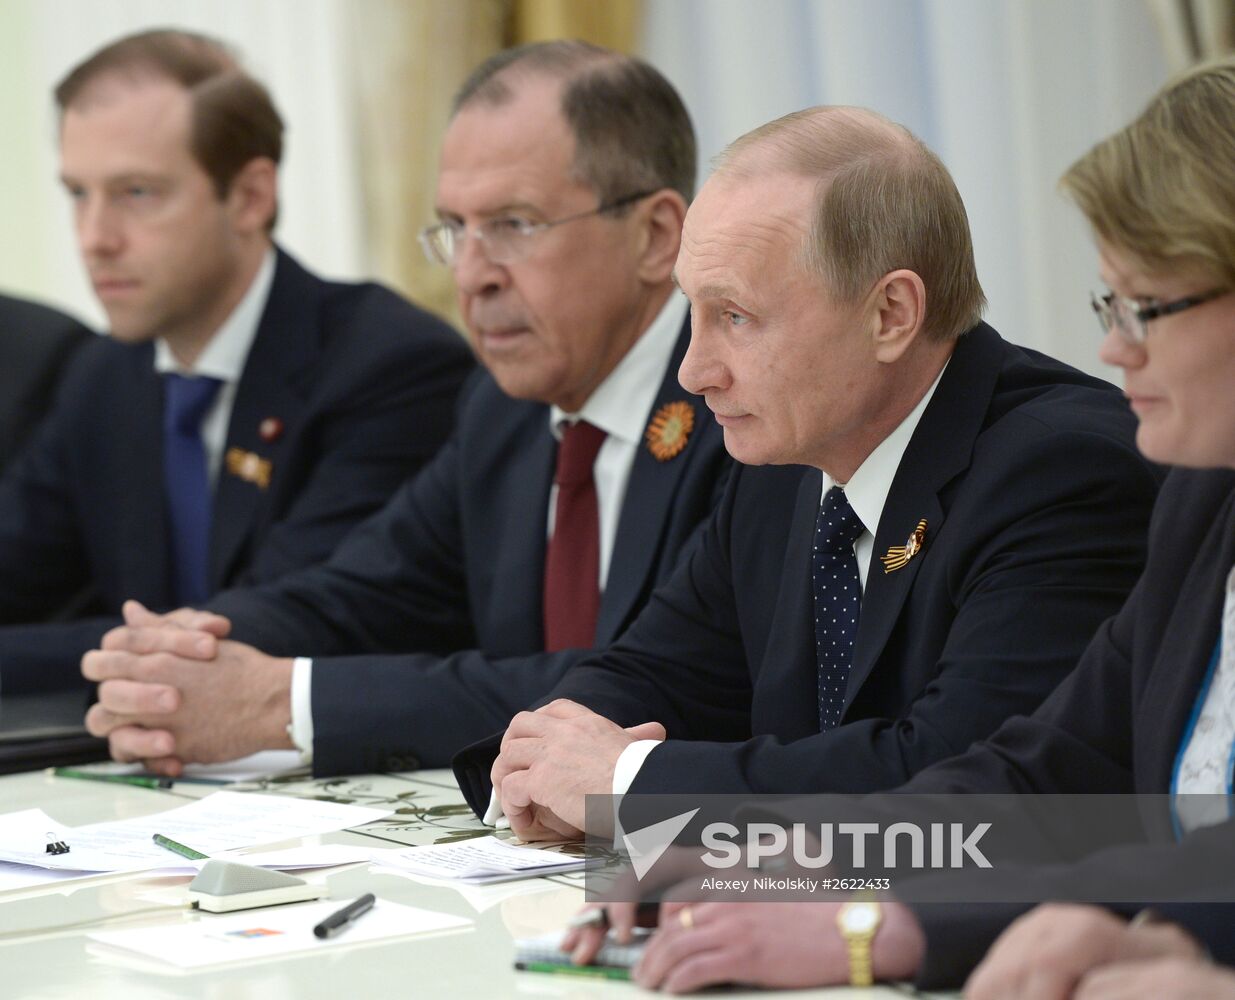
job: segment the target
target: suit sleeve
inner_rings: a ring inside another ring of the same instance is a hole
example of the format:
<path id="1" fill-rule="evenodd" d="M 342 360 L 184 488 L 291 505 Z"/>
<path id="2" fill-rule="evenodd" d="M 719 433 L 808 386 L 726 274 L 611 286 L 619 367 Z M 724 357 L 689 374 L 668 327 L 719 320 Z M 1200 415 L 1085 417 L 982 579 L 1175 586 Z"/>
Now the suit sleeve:
<path id="1" fill-rule="evenodd" d="M 77 492 L 74 487 L 73 449 L 81 442 L 80 424 L 90 416 L 79 411 L 95 393 L 94 385 L 106 374 L 99 363 L 105 345 L 100 342 L 80 351 L 69 368 L 54 407 L 23 452 L 0 479 L 0 623 L 37 621 L 57 612 L 90 582 L 85 542 L 82 537 Z"/>
<path id="2" fill-rule="evenodd" d="M 1190 833 L 1180 842 L 1126 844 L 1107 848 L 1073 863 L 1010 868 L 1002 880 L 1008 900 L 1032 898 L 1099 905 L 1127 918 L 1148 907 L 1191 932 L 1219 961 L 1231 962 L 1235 952 L 1235 820 Z M 959 986 L 1007 926 L 1032 906 L 1028 903 L 911 903 L 927 939 L 926 958 L 917 978 L 920 989 L 941 989 Z M 1112 887 L 1133 902 L 1103 904 Z M 964 875 L 951 879 L 953 895 L 964 882 Z M 992 893 L 992 882 L 986 880 L 986 893 Z M 936 882 L 947 876 L 931 876 Z"/>
<path id="3" fill-rule="evenodd" d="M 73 354 L 92 340 L 93 334 L 89 329 L 67 316 L 34 304 L 0 296 L 0 357 L 8 369 L 0 373 L 0 382 L 4 395 L 0 400 L 0 469 L 5 468 L 24 446 L 55 399 L 57 386 Z"/>
<path id="4" fill-rule="evenodd" d="M 704 524 L 700 538 L 663 587 L 658 588 L 632 625 L 610 649 L 573 669 L 553 691 L 551 697 L 575 700 L 625 727 L 653 720 L 664 723 L 671 739 L 696 740 L 706 735 L 713 739 L 737 741 L 750 737 L 749 711 L 752 691 L 733 588 L 728 542 L 734 520 L 733 513 L 743 474 L 741 467 L 736 467 L 715 515 Z"/>
<path id="5" fill-rule="evenodd" d="M 540 701 L 567 670 L 590 651 L 574 650 L 495 659 L 478 650 L 465 650 L 442 657 L 423 654 L 315 658 L 313 665 L 312 710 L 314 725 L 313 767 L 316 775 L 408 770 L 447 766 L 459 749 L 505 728 L 514 714 Z"/>
<path id="6" fill-rule="evenodd" d="M 224 591 L 206 605 L 233 622 L 233 636 L 275 656 L 320 656 L 352 654 L 357 650 L 392 653 L 412 649 L 442 654 L 476 645 L 469 613 L 461 519 L 458 439 L 451 439 L 420 474 L 402 486 L 382 509 L 352 531 L 326 562 L 288 575 L 265 586 Z"/>
<path id="7" fill-rule="evenodd" d="M 991 738 L 975 745 L 966 753 L 925 770 L 900 790 L 909 793 L 967 793 L 971 792 L 1066 793 L 1090 788 L 1125 794 L 1133 791 L 1129 725 L 1131 713 L 1130 645 L 1137 618 L 1143 579 L 1118 616 L 1104 624 L 1075 670 L 1032 716 L 1009 719 Z M 935 989 L 960 984 L 1007 925 L 1030 908 L 1028 904 L 986 904 L 968 905 L 920 903 L 911 905 L 927 937 L 926 959 L 918 980 L 920 988 Z M 1058 840 L 1075 839 L 1076 831 L 1064 830 Z M 1048 873 L 1037 868 L 1035 881 Z M 1044 829 L 1042 840 L 1055 839 Z"/>
<path id="8" fill-rule="evenodd" d="M 102 617 L 70 622 L 42 620 L 68 612 L 76 601 L 85 605 L 92 596 L 89 553 L 82 532 L 79 491 L 74 488 L 74 447 L 81 447 L 83 420 L 94 422 L 90 401 L 109 374 L 102 363 L 107 345 L 102 339 L 84 346 L 69 365 L 54 407 L 17 459 L 0 478 L 0 624 L 0 695 L 87 686 L 79 671 L 80 658 L 120 619 Z"/>
<path id="9" fill-rule="evenodd" d="M 934 664 L 900 664 L 914 655 L 911 646 L 874 668 L 928 674 L 928 683 L 904 692 L 903 708 L 895 713 L 861 717 L 858 694 L 858 717 L 834 729 L 788 742 L 770 734 L 750 739 L 744 710 L 750 699 L 746 654 L 737 630 L 730 567 L 726 555 L 749 525 L 719 518 L 703 552 L 658 595 L 617 646 L 571 673 L 555 693 L 578 700 L 625 726 L 652 719 L 665 723 L 671 739 L 648 756 L 630 792 L 736 793 L 802 791 L 861 792 L 896 787 L 933 762 L 960 753 L 1012 715 L 1033 710 L 1069 671 L 1102 620 L 1117 611 L 1143 565 L 1145 526 L 1156 490 L 1156 480 L 1134 451 L 1098 435 L 1050 433 L 1025 441 L 986 441 L 990 466 L 952 507 L 949 526 L 957 535 L 949 549 L 946 583 L 932 597 L 931 619 L 951 620 Z"/>
<path id="10" fill-rule="evenodd" d="M 590 667 L 573 666 L 550 691 L 540 690 L 535 697 L 517 708 L 534 707 L 560 697 L 575 700 L 627 727 L 652 719 L 673 720 L 675 731 L 684 731 L 689 718 L 698 728 L 711 727 L 735 740 L 747 738 L 750 685 L 740 647 L 724 538 L 731 520 L 735 483 L 741 476 L 741 467 L 726 463 L 712 486 L 712 513 L 691 532 L 664 584 L 656 588 L 632 625 L 605 654 L 586 652 L 580 662 Z M 719 695 L 716 706 L 693 705 L 683 715 L 656 678 L 654 665 L 648 677 L 641 672 L 612 673 L 604 667 L 610 658 L 640 647 L 645 640 L 690 669 L 689 681 Z M 490 794 L 489 771 L 499 749 L 502 732 L 510 720 L 509 715 L 475 742 L 462 748 L 450 762 L 467 801 L 480 816 L 485 812 Z M 708 650 L 700 653 L 701 636 L 707 636 Z"/>

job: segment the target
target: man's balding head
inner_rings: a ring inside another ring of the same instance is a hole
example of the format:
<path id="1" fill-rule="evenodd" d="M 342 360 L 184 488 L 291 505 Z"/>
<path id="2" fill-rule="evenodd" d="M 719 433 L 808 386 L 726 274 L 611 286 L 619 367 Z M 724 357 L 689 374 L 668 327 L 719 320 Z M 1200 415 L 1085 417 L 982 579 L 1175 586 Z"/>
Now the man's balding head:
<path id="1" fill-rule="evenodd" d="M 916 272 L 925 284 L 928 307 L 923 331 L 932 339 L 949 340 L 976 324 L 986 303 L 976 273 L 966 212 L 952 178 L 937 156 L 907 129 L 870 110 L 850 107 L 816 107 L 786 115 L 739 138 L 717 158 L 716 174 L 737 180 L 779 172 L 816 180 L 816 198 L 802 263 L 822 277 L 831 293 L 848 302 L 863 295 L 879 277 L 899 268 Z"/>
<path id="2" fill-rule="evenodd" d="M 563 40 L 522 45 L 496 54 L 474 70 L 455 96 L 453 114 L 473 105 L 501 106 L 511 102 L 517 90 L 529 80 L 549 79 L 561 83 L 561 112 L 575 140 L 574 174 L 593 189 L 602 203 L 611 201 L 635 191 L 676 190 L 688 204 L 693 194 L 696 170 L 696 148 L 693 127 L 680 97 L 664 76 L 644 61 L 579 41 Z"/>

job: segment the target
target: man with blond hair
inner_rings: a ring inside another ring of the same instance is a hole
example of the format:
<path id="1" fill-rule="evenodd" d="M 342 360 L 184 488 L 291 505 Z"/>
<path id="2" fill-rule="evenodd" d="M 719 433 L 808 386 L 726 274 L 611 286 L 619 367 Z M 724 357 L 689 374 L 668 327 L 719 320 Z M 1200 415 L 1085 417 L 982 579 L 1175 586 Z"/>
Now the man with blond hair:
<path id="1" fill-rule="evenodd" d="M 867 110 L 822 107 L 789 115 L 735 142 L 688 212 L 675 278 L 692 303 L 692 342 L 679 374 L 685 387 L 705 397 L 739 466 L 700 546 L 613 647 L 573 669 L 554 690 L 557 701 L 513 719 L 491 774 L 502 808 L 520 837 L 577 836 L 588 792 L 857 792 L 889 788 L 990 733 L 1007 717 L 1031 710 L 1064 677 L 1098 624 L 1118 607 L 1139 573 L 1157 476 L 1133 445 L 1133 420 L 1115 388 L 1033 351 L 1012 346 L 978 318 L 983 306 L 962 199 L 939 159 L 908 131 Z M 479 747 L 459 761 L 474 806 L 484 808 L 489 756 Z M 624 727 L 657 723 L 665 739 L 641 739 Z"/>

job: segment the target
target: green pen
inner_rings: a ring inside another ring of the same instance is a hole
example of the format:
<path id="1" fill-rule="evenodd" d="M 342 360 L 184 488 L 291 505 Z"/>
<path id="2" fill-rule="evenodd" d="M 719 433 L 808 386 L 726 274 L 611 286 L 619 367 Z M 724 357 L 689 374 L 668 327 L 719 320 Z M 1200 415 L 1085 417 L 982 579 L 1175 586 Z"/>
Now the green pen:
<path id="1" fill-rule="evenodd" d="M 612 980 L 630 981 L 631 977 L 631 969 L 609 966 L 582 966 L 565 963 L 533 961 L 515 963 L 515 968 L 520 971 L 526 971 L 579 976 Z"/>
<path id="2" fill-rule="evenodd" d="M 173 785 L 173 779 L 165 777 L 159 777 L 142 775 L 109 774 L 62 766 L 53 768 L 53 775 L 60 777 L 117 783 L 152 789 L 170 789 Z"/>
<path id="3" fill-rule="evenodd" d="M 160 834 L 155 833 L 152 838 L 155 844 L 178 855 L 191 860 L 204 860 L 210 857 Z"/>

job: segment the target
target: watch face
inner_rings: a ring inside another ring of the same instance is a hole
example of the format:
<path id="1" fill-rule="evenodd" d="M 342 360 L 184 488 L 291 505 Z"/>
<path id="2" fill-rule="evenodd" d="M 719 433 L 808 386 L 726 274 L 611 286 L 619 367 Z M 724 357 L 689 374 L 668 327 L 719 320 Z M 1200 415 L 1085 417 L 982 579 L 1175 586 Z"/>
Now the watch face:
<path id="1" fill-rule="evenodd" d="M 845 931 L 852 933 L 866 933 L 874 930 L 878 923 L 879 915 L 878 908 L 873 904 L 851 904 L 847 906 L 841 915 L 842 925 Z"/>

